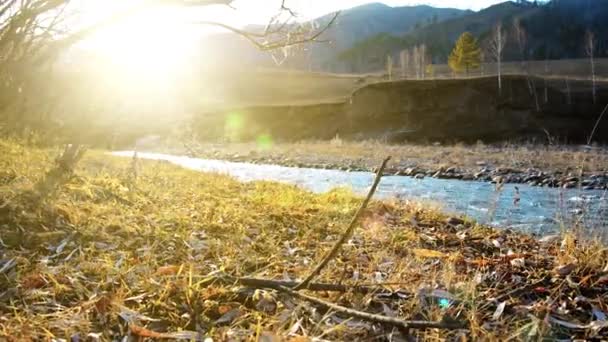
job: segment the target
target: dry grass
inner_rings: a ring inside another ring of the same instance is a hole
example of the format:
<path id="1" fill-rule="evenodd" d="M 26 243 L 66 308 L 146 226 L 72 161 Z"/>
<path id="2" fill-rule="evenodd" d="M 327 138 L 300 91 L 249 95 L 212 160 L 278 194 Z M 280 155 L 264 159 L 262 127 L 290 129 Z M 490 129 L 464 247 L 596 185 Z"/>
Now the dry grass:
<path id="1" fill-rule="evenodd" d="M 107 340 L 119 340 L 124 336 L 179 338 L 202 340 L 206 335 L 218 340 L 361 340 L 399 338 L 401 332 L 327 311 L 268 289 L 251 289 L 213 281 L 218 271 L 233 275 L 275 279 L 302 279 L 338 237 L 361 201 L 344 189 L 318 195 L 287 185 L 265 182 L 241 183 L 222 175 L 196 173 L 158 162 L 134 163 L 93 152 L 84 157 L 74 177 L 51 198 L 36 204 L 21 195 L 31 189 L 51 166 L 55 151 L 29 149 L 14 143 L 0 141 L 0 228 L 1 245 L 0 286 L 0 336 L 8 340 L 42 340 L 94 336 Z M 319 281 L 351 285 L 384 283 L 376 293 L 314 293 L 319 298 L 363 311 L 411 319 L 464 321 L 470 328 L 456 331 L 410 331 L 411 337 L 427 340 L 453 339 L 459 337 L 493 339 L 530 339 L 605 336 L 606 330 L 596 326 L 566 329 L 557 319 L 583 325 L 596 321 L 592 308 L 606 312 L 608 281 L 604 269 L 607 252 L 604 246 L 579 243 L 570 235 L 544 244 L 526 235 L 486 228 L 469 221 L 450 220 L 439 212 L 415 203 L 374 203 L 368 210 L 359 228 L 340 254 L 321 275 Z M 503 314 L 496 313 L 497 304 L 506 302 Z M 576 294 L 585 298 L 575 301 Z"/>

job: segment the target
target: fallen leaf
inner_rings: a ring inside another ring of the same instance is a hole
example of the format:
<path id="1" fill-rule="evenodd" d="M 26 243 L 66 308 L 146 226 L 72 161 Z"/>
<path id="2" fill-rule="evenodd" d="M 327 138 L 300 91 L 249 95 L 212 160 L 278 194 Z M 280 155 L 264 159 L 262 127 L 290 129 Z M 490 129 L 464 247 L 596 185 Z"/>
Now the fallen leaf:
<path id="1" fill-rule="evenodd" d="M 159 267 L 155 273 L 155 274 L 160 275 L 166 276 L 167 275 L 174 275 L 178 273 L 181 267 L 182 266 L 171 265 L 169 266 L 165 266 Z"/>
<path id="2" fill-rule="evenodd" d="M 492 317 L 492 319 L 496 321 L 499 320 L 503 313 L 506 306 L 507 301 L 502 301 L 497 307 Z"/>
<path id="3" fill-rule="evenodd" d="M 516 267 L 524 267 L 525 265 L 525 259 L 523 258 L 515 258 L 510 261 L 511 266 Z"/>
<path id="4" fill-rule="evenodd" d="M 576 267 L 576 265 L 572 263 L 568 264 L 559 266 L 554 269 L 555 273 L 557 273 L 559 276 L 564 277 L 568 275 L 574 271 Z"/>
<path id="5" fill-rule="evenodd" d="M 229 324 L 232 323 L 235 319 L 239 317 L 241 313 L 239 309 L 234 309 L 229 311 L 223 315 L 214 322 L 217 325 Z"/>
<path id="6" fill-rule="evenodd" d="M 202 337 L 199 333 L 191 331 L 183 331 L 172 333 L 161 333 L 153 331 L 135 324 L 130 324 L 131 333 L 137 336 L 145 338 L 164 339 L 182 340 L 197 341 L 203 341 Z"/>
<path id="7" fill-rule="evenodd" d="M 417 257 L 422 258 L 446 258 L 449 256 L 439 251 L 424 249 L 413 249 L 412 253 Z"/>

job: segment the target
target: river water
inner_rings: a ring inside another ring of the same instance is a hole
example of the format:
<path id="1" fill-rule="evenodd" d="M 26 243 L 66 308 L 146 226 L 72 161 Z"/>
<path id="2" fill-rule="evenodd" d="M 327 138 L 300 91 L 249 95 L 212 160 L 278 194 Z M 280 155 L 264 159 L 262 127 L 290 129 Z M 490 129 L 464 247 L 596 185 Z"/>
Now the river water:
<path id="1" fill-rule="evenodd" d="M 402 176 L 384 176 L 376 193 L 377 198 L 394 198 L 427 202 L 437 205 L 445 211 L 455 214 L 468 216 L 480 222 L 504 228 L 511 228 L 541 235 L 557 233 L 563 229 L 578 226 L 595 236 L 608 237 L 605 231 L 608 226 L 608 193 L 604 191 L 534 187 L 523 185 L 504 184 L 500 190 L 493 184 L 485 182 L 435 179 L 435 178 L 416 179 Z M 286 167 L 275 165 L 261 165 L 246 163 L 240 163 L 163 154 L 138 152 L 138 158 L 165 161 L 190 169 L 206 172 L 214 172 L 230 175 L 242 181 L 269 180 L 294 184 L 314 192 L 325 192 L 337 187 L 347 187 L 359 194 L 366 194 L 373 180 L 374 174 L 367 172 L 348 172 L 344 171 Z M 112 152 L 114 156 L 133 157 L 133 151 Z"/>

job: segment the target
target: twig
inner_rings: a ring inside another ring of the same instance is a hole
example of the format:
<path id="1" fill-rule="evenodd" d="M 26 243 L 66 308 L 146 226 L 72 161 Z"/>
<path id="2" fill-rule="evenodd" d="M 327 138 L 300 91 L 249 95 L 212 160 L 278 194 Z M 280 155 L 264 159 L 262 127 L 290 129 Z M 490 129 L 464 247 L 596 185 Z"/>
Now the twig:
<path id="1" fill-rule="evenodd" d="M 206 282 L 212 282 L 217 281 L 230 284 L 238 284 L 249 287 L 256 288 L 265 288 L 278 290 L 282 287 L 291 288 L 299 284 L 298 282 L 292 281 L 271 280 L 265 279 L 244 277 L 240 278 L 234 277 L 223 273 L 222 275 L 208 278 Z M 309 283 L 307 290 L 314 291 L 343 292 L 355 292 L 364 294 L 371 293 L 386 293 L 381 286 L 390 285 L 390 283 L 383 284 L 383 283 L 376 284 L 375 286 L 359 285 L 348 285 L 324 283 Z M 409 297 L 413 294 L 400 291 L 399 292 Z"/>
<path id="2" fill-rule="evenodd" d="M 459 329 L 463 328 L 467 325 L 462 322 L 434 321 L 402 320 L 402 319 L 373 314 L 348 308 L 297 292 L 297 291 L 282 286 L 276 289 L 299 299 L 307 301 L 333 311 L 352 317 L 362 319 L 368 321 L 392 326 L 403 329 L 433 329 Z"/>
<path id="3" fill-rule="evenodd" d="M 263 51 L 269 51 L 306 43 L 319 42 L 318 38 L 330 28 L 336 21 L 340 13 L 341 12 L 336 12 L 326 25 L 325 25 L 319 30 L 309 36 L 305 36 L 301 38 L 292 39 L 292 35 L 286 34 L 286 37 L 280 38 L 276 40 L 272 40 L 267 42 L 258 41 L 259 38 L 271 38 L 265 33 L 257 33 L 239 29 L 229 25 L 213 21 L 198 21 L 193 23 L 195 24 L 220 27 L 246 39 L 260 50 Z"/>
<path id="4" fill-rule="evenodd" d="M 591 145 L 591 142 L 596 131 L 604 115 L 608 109 L 608 104 L 607 104 L 596 122 L 594 127 L 588 140 L 588 145 Z"/>
<path id="5" fill-rule="evenodd" d="M 529 291 L 541 285 L 547 281 L 547 277 L 543 277 L 542 279 L 515 289 L 514 289 L 496 297 L 492 300 L 481 306 L 479 310 L 483 310 L 488 308 L 495 303 L 499 303 L 517 295 L 521 293 Z"/>
<path id="6" fill-rule="evenodd" d="M 366 197 L 352 219 L 348 227 L 339 240 L 334 245 L 330 251 L 322 260 L 310 274 L 309 276 L 298 285 L 293 288 L 296 291 L 307 287 L 308 285 L 336 255 L 342 246 L 353 232 L 357 222 L 363 213 L 369 202 L 373 196 L 382 177 L 383 172 L 387 164 L 391 157 L 387 157 L 382 163 L 382 164 L 378 170 L 374 181 Z"/>

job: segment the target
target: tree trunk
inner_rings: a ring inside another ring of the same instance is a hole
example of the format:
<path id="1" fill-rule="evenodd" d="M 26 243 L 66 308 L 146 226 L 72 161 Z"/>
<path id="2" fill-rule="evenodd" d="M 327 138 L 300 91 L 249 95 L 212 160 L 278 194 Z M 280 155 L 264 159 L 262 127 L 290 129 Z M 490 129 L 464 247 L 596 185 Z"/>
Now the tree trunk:
<path id="1" fill-rule="evenodd" d="M 502 95 L 502 86 L 501 69 L 501 60 L 500 55 L 497 60 L 498 74 L 498 81 L 499 95 Z"/>
<path id="2" fill-rule="evenodd" d="M 593 55 L 590 58 L 591 67 L 592 85 L 592 92 L 593 102 L 595 105 L 596 101 L 596 82 L 595 69 L 595 65 Z"/>

